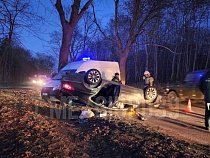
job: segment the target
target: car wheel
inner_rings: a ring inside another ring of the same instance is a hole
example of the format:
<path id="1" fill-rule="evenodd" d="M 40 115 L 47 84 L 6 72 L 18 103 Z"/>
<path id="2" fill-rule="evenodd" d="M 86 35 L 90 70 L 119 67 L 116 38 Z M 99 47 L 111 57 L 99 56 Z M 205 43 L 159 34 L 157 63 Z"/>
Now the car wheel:
<path id="1" fill-rule="evenodd" d="M 172 102 L 175 102 L 178 98 L 178 96 L 176 92 L 174 91 L 170 91 L 167 95 L 167 99 Z"/>
<path id="2" fill-rule="evenodd" d="M 106 105 L 107 101 L 105 97 L 101 96 L 98 96 L 95 100 L 96 103 L 102 105 Z"/>
<path id="3" fill-rule="evenodd" d="M 88 70 L 85 76 L 85 80 L 88 84 L 93 85 L 98 85 L 101 81 L 102 77 L 101 79 L 101 73 L 96 69 L 92 69 Z"/>
<path id="4" fill-rule="evenodd" d="M 147 86 L 149 87 L 146 87 L 144 91 L 145 99 L 148 100 L 153 100 L 157 98 L 157 89 L 156 88 L 152 86 Z"/>

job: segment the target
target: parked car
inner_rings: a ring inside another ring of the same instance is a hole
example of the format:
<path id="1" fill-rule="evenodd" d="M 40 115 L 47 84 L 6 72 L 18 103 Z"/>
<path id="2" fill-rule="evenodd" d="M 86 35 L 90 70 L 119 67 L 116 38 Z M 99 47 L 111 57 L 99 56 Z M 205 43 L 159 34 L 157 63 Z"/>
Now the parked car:
<path id="1" fill-rule="evenodd" d="M 165 91 L 165 95 L 166 93 L 167 99 L 168 99 L 173 102 L 177 101 L 178 99 L 182 100 L 189 99 L 199 100 L 203 100 L 204 96 L 200 90 L 199 87 L 199 83 L 200 79 L 205 73 L 209 69 L 204 69 L 206 70 L 200 70 L 191 72 L 186 74 L 185 78 L 183 82 L 171 85 L 166 86 Z"/>
<path id="2" fill-rule="evenodd" d="M 31 78 L 30 79 L 33 84 L 39 85 L 37 86 L 42 86 L 46 84 L 46 82 L 47 82 L 51 79 L 49 78 L 45 75 L 35 75 L 33 76 L 35 77 Z"/>
<path id="3" fill-rule="evenodd" d="M 76 100 L 80 102 L 91 106 L 114 110 L 124 110 L 131 107 L 136 108 L 142 105 L 153 105 L 161 102 L 160 96 L 158 97 L 157 91 L 155 87 L 149 86 L 144 90 L 125 85 L 114 82 L 110 80 L 102 79 L 100 71 L 96 69 L 91 69 L 84 73 L 76 73 L 68 74 L 62 78 L 60 91 L 61 97 L 68 98 L 68 97 L 72 100 Z M 113 101 L 113 97 L 115 98 Z M 111 102 L 111 107 L 110 105 Z"/>

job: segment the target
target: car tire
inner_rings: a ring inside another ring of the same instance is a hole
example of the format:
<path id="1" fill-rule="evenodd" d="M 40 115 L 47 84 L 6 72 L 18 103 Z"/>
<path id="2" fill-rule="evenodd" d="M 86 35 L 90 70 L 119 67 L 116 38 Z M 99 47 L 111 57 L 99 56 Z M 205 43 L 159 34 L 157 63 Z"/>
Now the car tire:
<path id="1" fill-rule="evenodd" d="M 87 71 L 85 77 L 85 82 L 86 80 L 87 84 L 94 85 L 94 86 L 99 85 L 100 81 L 101 83 L 102 78 L 101 77 L 101 73 L 96 69 L 91 69 Z"/>
<path id="2" fill-rule="evenodd" d="M 177 93 L 174 91 L 170 91 L 167 95 L 167 100 L 172 101 L 170 102 L 174 102 L 177 101 L 178 97 Z"/>
<path id="3" fill-rule="evenodd" d="M 102 105 L 106 105 L 107 101 L 105 97 L 101 96 L 98 96 L 95 100 L 96 103 Z"/>
<path id="4" fill-rule="evenodd" d="M 157 93 L 157 89 L 153 86 L 149 86 L 145 88 L 144 91 L 144 95 L 146 100 L 155 100 L 157 98 L 158 94 Z"/>

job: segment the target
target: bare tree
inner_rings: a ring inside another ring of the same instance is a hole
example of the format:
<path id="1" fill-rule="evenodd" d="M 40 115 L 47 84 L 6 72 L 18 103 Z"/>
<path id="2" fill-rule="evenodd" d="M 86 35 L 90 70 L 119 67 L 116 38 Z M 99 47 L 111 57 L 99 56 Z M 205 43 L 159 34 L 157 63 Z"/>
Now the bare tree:
<path id="1" fill-rule="evenodd" d="M 97 29 L 94 24 L 90 13 L 89 12 L 85 12 L 83 16 L 74 30 L 71 38 L 71 42 L 69 50 L 69 55 L 68 62 L 74 62 L 77 58 L 80 53 L 84 51 L 88 51 L 89 50 L 93 40 L 97 31 Z M 58 53 L 61 47 L 62 39 L 62 33 L 58 31 L 55 31 L 51 33 L 51 39 L 49 42 L 49 46 L 55 55 L 58 60 L 59 57 L 59 53 Z M 66 14 L 67 16 L 67 13 Z"/>
<path id="2" fill-rule="evenodd" d="M 57 59 L 58 59 L 59 55 L 59 51 L 61 46 L 61 32 L 59 31 L 54 31 L 50 33 L 50 37 L 49 46 L 52 51 Z"/>
<path id="3" fill-rule="evenodd" d="M 89 51 L 90 47 L 91 46 L 97 31 L 93 22 L 90 12 L 85 12 L 82 18 L 79 23 L 79 24 L 75 29 L 73 33 L 73 35 L 70 48 L 70 59 L 68 59 L 72 62 L 75 61 L 80 53 L 87 51 Z M 81 26 L 83 27 L 80 27 Z"/>
<path id="4" fill-rule="evenodd" d="M 61 0 L 56 0 L 56 4 L 55 5 L 60 17 L 60 21 L 62 26 L 62 42 L 60 50 L 59 58 L 59 62 L 58 71 L 68 63 L 68 58 L 70 46 L 72 38 L 73 32 L 76 26 L 86 10 L 87 10 L 89 6 L 92 2 L 94 0 L 88 0 L 82 8 L 80 8 L 81 0 L 74 0 L 72 7 L 71 13 L 69 19 L 66 17 Z"/>
<path id="5" fill-rule="evenodd" d="M 2 81 L 9 80 L 13 68 L 12 65 L 12 61 L 9 59 L 15 54 L 10 50 L 12 43 L 12 41 L 17 40 L 18 40 L 18 35 L 17 30 L 21 28 L 21 29 L 26 28 L 30 28 L 30 19 L 32 19 L 33 13 L 31 9 L 30 2 L 30 0 L 9 0 L 11 1 L 5 0 L 0 0 L 0 10 L 1 8 L 0 17 L 1 31 L 0 38 L 5 39 L 4 41 L 6 45 L 2 51 L 0 63 L 0 67 L 1 69 L 0 73 L 0 77 Z"/>
<path id="6" fill-rule="evenodd" d="M 115 31 L 115 35 L 116 41 L 112 39 L 109 38 L 102 30 L 97 22 L 96 18 L 95 16 L 95 21 L 100 30 L 105 37 L 114 43 L 118 48 L 120 59 L 119 63 L 120 67 L 121 75 L 122 82 L 125 83 L 126 73 L 126 64 L 131 48 L 137 37 L 143 33 L 144 31 L 145 26 L 147 26 L 150 21 L 157 16 L 160 15 L 161 11 L 163 8 L 167 7 L 167 0 L 154 0 L 146 1 L 148 0 L 143 1 L 135 0 L 129 1 L 125 1 L 124 6 L 127 10 L 122 13 L 123 17 L 127 19 L 128 23 L 126 23 L 126 27 L 127 35 L 123 34 L 124 35 L 120 35 L 120 23 L 122 16 L 120 15 L 119 8 L 119 0 L 114 0 L 115 4 L 115 20 L 114 18 L 115 25 L 114 27 Z M 125 25 L 125 23 L 121 23 L 121 25 Z M 93 12 L 94 10 L 94 5 L 93 7 Z"/>

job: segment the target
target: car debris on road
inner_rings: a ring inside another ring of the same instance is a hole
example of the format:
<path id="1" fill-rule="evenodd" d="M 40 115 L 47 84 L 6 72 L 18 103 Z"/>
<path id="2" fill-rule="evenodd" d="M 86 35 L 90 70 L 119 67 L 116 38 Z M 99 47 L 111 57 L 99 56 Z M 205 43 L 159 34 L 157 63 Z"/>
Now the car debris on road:
<path id="1" fill-rule="evenodd" d="M 139 119 L 143 121 L 147 120 L 146 119 L 145 117 L 138 112 L 136 114 Z"/>

